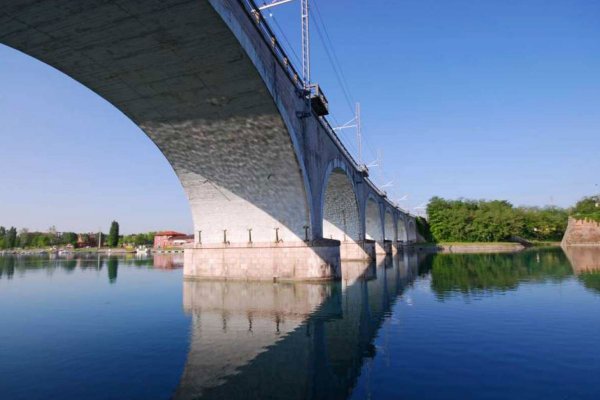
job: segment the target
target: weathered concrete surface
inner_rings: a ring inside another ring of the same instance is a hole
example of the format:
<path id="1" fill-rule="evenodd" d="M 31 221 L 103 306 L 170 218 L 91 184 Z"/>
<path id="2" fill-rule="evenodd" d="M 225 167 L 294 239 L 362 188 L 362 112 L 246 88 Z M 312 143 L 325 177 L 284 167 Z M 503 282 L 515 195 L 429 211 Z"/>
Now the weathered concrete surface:
<path id="1" fill-rule="evenodd" d="M 339 242 L 331 240 L 323 240 L 323 243 L 310 243 L 298 242 L 273 244 L 267 243 L 257 243 L 250 246 L 230 245 L 209 245 L 185 250 L 184 278 L 209 278 L 243 280 L 268 280 L 272 281 L 299 280 L 321 280 L 336 279 L 341 277 Z"/>
<path id="2" fill-rule="evenodd" d="M 253 242 L 270 243 L 279 239 L 289 244 L 330 237 L 342 241 L 345 236 L 357 242 L 366 239 L 376 240 L 378 249 L 382 248 L 384 239 L 415 241 L 414 219 L 390 202 L 367 178 L 325 122 L 307 108 L 305 98 L 299 95 L 301 86 L 261 29 L 265 22 L 254 18 L 244 2 L 235 0 L 178 0 L 116 1 L 84 0 L 75 2 L 7 0 L 0 3 L 0 42 L 17 49 L 54 67 L 86 86 L 112 104 L 141 128 L 163 153 L 177 174 L 188 197 L 193 217 L 196 240 L 203 248 L 225 242 L 245 247 L 251 234 Z M 211 249 L 206 260 L 213 260 L 210 269 L 219 276 L 238 258 L 237 251 L 222 251 L 221 272 L 216 265 Z M 335 265 L 339 259 L 339 251 L 313 253 L 323 264 Z"/>
<path id="3" fill-rule="evenodd" d="M 357 242 L 351 241 L 348 241 L 340 243 L 340 256 L 342 261 L 370 261 L 375 260 L 375 246 L 374 242 L 370 241 L 365 241 Z"/>
<path id="4" fill-rule="evenodd" d="M 575 219 L 570 217 L 568 223 L 567 230 L 566 230 L 561 244 L 562 246 L 585 245 L 600 246 L 600 223 L 590 220 L 583 220 Z"/>

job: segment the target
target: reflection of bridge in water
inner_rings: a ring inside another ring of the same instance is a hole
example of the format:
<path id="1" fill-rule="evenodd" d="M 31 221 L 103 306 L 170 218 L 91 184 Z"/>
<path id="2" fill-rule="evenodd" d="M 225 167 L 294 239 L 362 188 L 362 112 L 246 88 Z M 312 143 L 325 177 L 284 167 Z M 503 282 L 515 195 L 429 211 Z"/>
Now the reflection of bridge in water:
<path id="1" fill-rule="evenodd" d="M 344 274 L 342 282 L 326 283 L 273 283 L 217 281 L 184 281 L 184 309 L 192 315 L 192 339 L 186 366 L 179 386 L 174 397 L 179 399 L 196 398 L 345 398 L 351 391 L 360 373 L 364 359 L 374 357 L 373 339 L 397 298 L 413 280 L 417 271 L 417 258 L 415 253 L 404 252 L 388 258 L 378 266 L 355 263 L 343 267 Z"/>

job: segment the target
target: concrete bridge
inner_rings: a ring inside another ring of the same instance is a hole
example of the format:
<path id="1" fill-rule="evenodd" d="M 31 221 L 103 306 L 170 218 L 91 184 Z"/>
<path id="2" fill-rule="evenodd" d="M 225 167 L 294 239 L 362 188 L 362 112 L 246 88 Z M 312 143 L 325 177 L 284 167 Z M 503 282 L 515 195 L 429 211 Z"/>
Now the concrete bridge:
<path id="1" fill-rule="evenodd" d="M 368 178 L 368 171 L 354 161 L 323 117 L 313 107 L 302 82 L 251 0 L 96 0 L 66 1 L 5 0 L 0 6 L 0 43 L 13 47 L 54 67 L 97 93 L 135 122 L 165 155 L 179 178 L 190 202 L 196 238 L 194 247 L 186 250 L 185 276 L 247 279 L 326 279 L 340 277 L 340 259 L 366 259 L 394 252 L 396 247 L 416 241 L 415 220 L 392 203 Z"/>

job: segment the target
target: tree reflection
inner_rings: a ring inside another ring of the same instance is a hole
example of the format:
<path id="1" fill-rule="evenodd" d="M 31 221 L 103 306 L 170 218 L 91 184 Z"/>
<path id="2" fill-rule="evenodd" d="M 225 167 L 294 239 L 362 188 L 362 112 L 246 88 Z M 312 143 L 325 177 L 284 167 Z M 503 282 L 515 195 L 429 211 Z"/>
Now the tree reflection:
<path id="1" fill-rule="evenodd" d="M 13 277 L 15 269 L 15 257 L 9 256 L 7 257 L 0 257 L 0 278 L 5 277 L 9 279 Z"/>
<path id="2" fill-rule="evenodd" d="M 119 262 L 117 257 L 109 257 L 107 261 L 108 277 L 109 281 L 111 284 L 116 283 L 118 270 L 118 264 Z"/>
<path id="3" fill-rule="evenodd" d="M 429 254 L 419 267 L 419 275 L 431 273 L 431 288 L 440 300 L 456 294 L 471 295 L 508 291 L 517 288 L 520 283 L 526 281 L 561 281 L 573 274 L 573 270 L 564 254 L 560 248 L 555 249 L 533 250 L 508 254 Z"/>

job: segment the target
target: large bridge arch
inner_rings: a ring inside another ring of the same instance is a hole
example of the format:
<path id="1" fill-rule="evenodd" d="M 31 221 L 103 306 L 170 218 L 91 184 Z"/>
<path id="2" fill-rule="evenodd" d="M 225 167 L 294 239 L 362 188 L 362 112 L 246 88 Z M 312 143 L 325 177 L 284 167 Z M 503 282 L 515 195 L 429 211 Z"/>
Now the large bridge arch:
<path id="1" fill-rule="evenodd" d="M 360 215 L 355 185 L 352 179 L 351 171 L 347 164 L 338 159 L 330 161 L 326 169 L 322 186 L 321 207 L 323 218 L 323 236 L 324 238 L 337 240 L 341 242 L 358 242 L 361 238 L 361 232 Z"/>
<path id="2" fill-rule="evenodd" d="M 380 203 L 377 200 L 374 195 L 370 194 L 366 198 L 365 213 L 365 236 L 367 240 L 375 241 L 375 254 L 385 254 L 384 243 L 384 226 L 382 212 Z"/>
<path id="3" fill-rule="evenodd" d="M 236 30 L 237 37 L 209 2 L 150 2 L 146 5 L 105 3 L 92 6 L 84 2 L 80 5 L 33 3 L 24 6 L 19 2 L 6 1 L 0 9 L 0 42 L 14 48 L 59 70 L 105 99 L 128 117 L 146 133 L 168 160 L 179 178 L 190 203 L 197 240 L 205 244 L 247 242 L 251 233 L 253 241 L 264 242 L 304 240 L 305 226 L 310 225 L 310 188 L 296 138 L 289 129 L 254 62 L 241 43 L 249 44 L 241 27 Z M 194 26 L 194 35 L 190 35 L 188 26 Z"/>
<path id="4" fill-rule="evenodd" d="M 406 224 L 404 216 L 401 216 L 398 218 L 397 225 L 398 238 L 397 236 L 397 241 L 405 244 L 408 240 L 408 236 Z"/>
<path id="5" fill-rule="evenodd" d="M 414 218 L 409 218 L 407 224 L 407 231 L 408 241 L 411 243 L 415 243 L 417 240 L 417 235 L 416 224 Z"/>
<path id="6" fill-rule="evenodd" d="M 384 240 L 387 241 L 392 241 L 392 242 L 396 241 L 396 227 L 395 227 L 393 214 L 390 208 L 386 208 L 384 219 Z"/>

